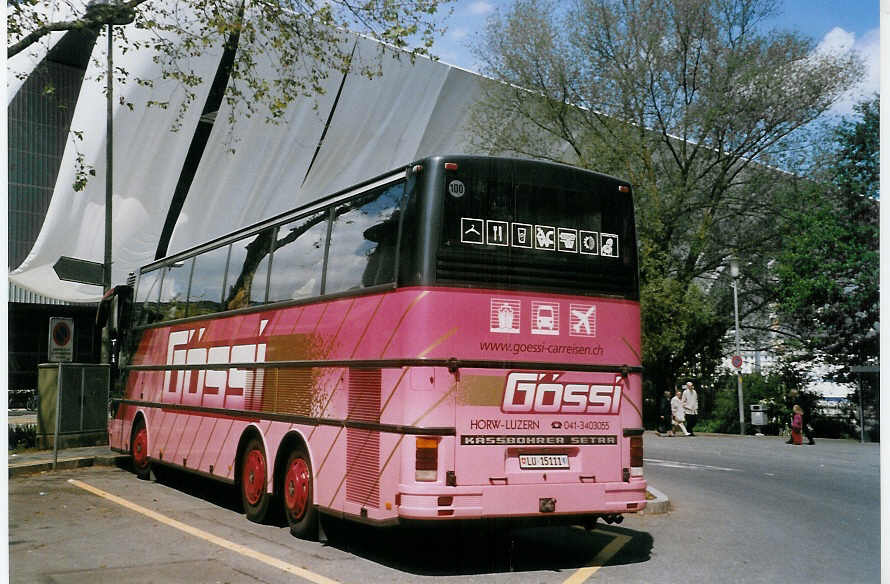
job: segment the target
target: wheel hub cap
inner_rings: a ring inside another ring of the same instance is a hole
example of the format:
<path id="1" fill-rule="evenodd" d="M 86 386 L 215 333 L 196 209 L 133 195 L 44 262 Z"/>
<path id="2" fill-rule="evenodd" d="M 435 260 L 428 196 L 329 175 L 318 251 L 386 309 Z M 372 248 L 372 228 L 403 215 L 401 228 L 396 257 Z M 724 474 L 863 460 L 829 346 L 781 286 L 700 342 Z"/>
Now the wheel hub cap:
<path id="1" fill-rule="evenodd" d="M 265 484 L 266 468 L 264 456 L 257 449 L 249 452 L 245 460 L 244 465 L 242 480 L 245 497 L 251 505 L 257 504 L 264 493 L 265 489 Z"/>
<path id="2" fill-rule="evenodd" d="M 137 431 L 133 441 L 133 458 L 137 466 L 142 467 L 147 463 L 147 432 L 144 427 Z"/>
<path id="3" fill-rule="evenodd" d="M 301 457 L 293 460 L 287 471 L 285 482 L 285 503 L 288 511 L 294 519 L 300 519 L 304 514 L 309 504 L 310 492 L 310 475 L 307 463 Z"/>

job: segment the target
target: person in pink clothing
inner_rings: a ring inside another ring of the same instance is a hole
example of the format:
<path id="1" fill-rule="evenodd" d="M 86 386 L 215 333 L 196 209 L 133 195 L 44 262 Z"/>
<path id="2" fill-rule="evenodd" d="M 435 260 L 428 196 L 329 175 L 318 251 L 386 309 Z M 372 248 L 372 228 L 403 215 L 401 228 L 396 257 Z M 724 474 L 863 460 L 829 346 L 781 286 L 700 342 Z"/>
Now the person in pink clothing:
<path id="1" fill-rule="evenodd" d="M 803 415 L 803 410 L 798 404 L 794 404 L 793 409 L 793 414 L 791 428 L 792 443 L 795 445 L 802 445 Z"/>

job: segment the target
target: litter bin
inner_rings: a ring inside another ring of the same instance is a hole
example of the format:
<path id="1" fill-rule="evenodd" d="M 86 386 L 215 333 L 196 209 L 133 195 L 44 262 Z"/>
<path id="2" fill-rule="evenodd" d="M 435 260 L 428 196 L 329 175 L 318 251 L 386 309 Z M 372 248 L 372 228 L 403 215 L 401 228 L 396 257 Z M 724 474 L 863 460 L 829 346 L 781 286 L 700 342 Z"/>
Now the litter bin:
<path id="1" fill-rule="evenodd" d="M 761 427 L 767 425 L 766 408 L 763 404 L 751 404 L 750 408 L 751 412 L 751 423 L 752 425 Z"/>

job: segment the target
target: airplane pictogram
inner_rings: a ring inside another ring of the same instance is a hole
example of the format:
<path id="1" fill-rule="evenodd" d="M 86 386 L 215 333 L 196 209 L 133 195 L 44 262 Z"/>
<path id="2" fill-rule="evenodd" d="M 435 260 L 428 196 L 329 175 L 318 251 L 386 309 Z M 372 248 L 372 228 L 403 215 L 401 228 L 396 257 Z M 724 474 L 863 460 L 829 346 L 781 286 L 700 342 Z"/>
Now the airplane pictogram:
<path id="1" fill-rule="evenodd" d="M 570 336 L 596 336 L 596 305 L 582 305 L 570 304 L 571 323 Z"/>

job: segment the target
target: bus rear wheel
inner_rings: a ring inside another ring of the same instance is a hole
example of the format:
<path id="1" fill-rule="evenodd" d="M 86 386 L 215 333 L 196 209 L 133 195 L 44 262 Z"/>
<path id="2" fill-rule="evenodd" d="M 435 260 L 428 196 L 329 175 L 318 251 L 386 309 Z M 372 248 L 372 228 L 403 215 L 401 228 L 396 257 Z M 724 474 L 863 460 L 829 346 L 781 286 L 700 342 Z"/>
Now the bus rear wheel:
<path id="1" fill-rule="evenodd" d="M 292 535 L 299 538 L 313 539 L 317 533 L 318 518 L 316 509 L 313 502 L 313 477 L 309 457 L 304 448 L 300 447 L 292 451 L 289 455 L 284 469 L 282 481 L 281 494 L 285 513 Z"/>
<path id="2" fill-rule="evenodd" d="M 242 453 L 240 467 L 240 487 L 243 507 L 247 518 L 252 521 L 260 523 L 265 519 L 270 503 L 270 497 L 266 490 L 267 461 L 264 449 L 260 440 L 255 437 L 249 440 Z"/>
<path id="3" fill-rule="evenodd" d="M 144 420 L 140 418 L 134 427 L 131 436 L 131 443 L 130 447 L 133 469 L 138 478 L 145 480 L 150 479 L 151 469 L 151 464 L 148 455 L 148 440 L 147 429 L 145 425 Z"/>

